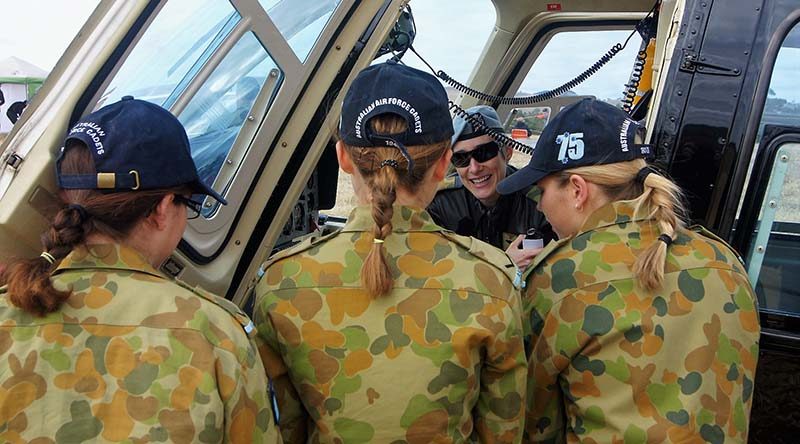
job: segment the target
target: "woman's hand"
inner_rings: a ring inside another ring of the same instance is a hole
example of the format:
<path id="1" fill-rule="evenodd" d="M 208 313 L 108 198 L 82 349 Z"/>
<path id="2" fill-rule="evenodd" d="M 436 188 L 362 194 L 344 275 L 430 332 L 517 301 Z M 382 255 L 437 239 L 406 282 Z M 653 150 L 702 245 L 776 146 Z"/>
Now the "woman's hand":
<path id="1" fill-rule="evenodd" d="M 509 246 L 505 252 L 520 270 L 524 270 L 536 255 L 543 250 L 543 248 L 525 249 L 521 249 L 519 246 L 524 238 L 524 234 L 520 234 Z"/>

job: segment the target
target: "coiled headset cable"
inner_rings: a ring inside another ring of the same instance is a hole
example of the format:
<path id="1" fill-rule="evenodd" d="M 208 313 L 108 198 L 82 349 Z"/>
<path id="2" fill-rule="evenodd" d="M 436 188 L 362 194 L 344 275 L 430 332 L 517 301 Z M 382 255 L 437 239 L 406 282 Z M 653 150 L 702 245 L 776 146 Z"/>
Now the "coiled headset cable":
<path id="1" fill-rule="evenodd" d="M 564 94 L 591 77 L 627 46 L 630 40 L 650 18 L 657 9 L 661 0 L 657 0 L 649 12 L 639 23 L 622 44 L 618 43 L 614 45 L 594 64 L 577 76 L 561 86 L 551 90 L 524 97 L 509 97 L 493 95 L 476 90 L 454 79 L 441 70 L 435 70 L 415 49 L 412 44 L 408 48 L 440 79 L 458 91 L 469 96 L 494 105 L 503 105 L 526 106 L 552 99 Z M 530 155 L 534 148 L 508 137 L 501 131 L 486 126 L 452 101 L 448 101 L 449 107 L 453 113 L 468 121 L 475 128 L 481 129 L 498 143 L 510 146 L 517 150 Z M 642 56 L 641 50 L 637 57 L 637 66 L 639 70 L 634 91 L 634 96 L 645 63 L 638 64 Z M 633 79 L 626 86 L 625 99 L 627 99 Z"/>
<path id="2" fill-rule="evenodd" d="M 622 108 L 625 112 L 630 114 L 632 109 L 642 77 L 647 60 L 647 52 L 646 48 L 648 43 L 643 41 L 643 48 L 638 52 L 630 77 L 629 82 L 625 84 L 624 96 L 622 100 Z"/>

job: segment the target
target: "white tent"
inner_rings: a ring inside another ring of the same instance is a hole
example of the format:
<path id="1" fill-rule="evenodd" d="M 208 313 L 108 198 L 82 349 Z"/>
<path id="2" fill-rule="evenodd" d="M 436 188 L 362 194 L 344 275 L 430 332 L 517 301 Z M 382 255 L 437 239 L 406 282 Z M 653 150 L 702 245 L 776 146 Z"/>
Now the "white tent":
<path id="1" fill-rule="evenodd" d="M 14 57 L 10 57 L 0 61 L 0 133 L 6 133 L 10 131 L 14 123 L 30 98 L 34 95 L 47 76 L 48 72 L 24 60 Z"/>

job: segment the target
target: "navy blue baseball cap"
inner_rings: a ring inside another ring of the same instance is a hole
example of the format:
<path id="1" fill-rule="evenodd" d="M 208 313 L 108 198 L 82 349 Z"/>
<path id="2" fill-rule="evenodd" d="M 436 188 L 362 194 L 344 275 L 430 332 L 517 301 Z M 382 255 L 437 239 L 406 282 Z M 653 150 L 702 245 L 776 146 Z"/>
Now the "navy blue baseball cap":
<path id="1" fill-rule="evenodd" d="M 642 135 L 645 128 L 632 119 L 622 110 L 612 105 L 595 99 L 587 98 L 563 108 L 545 127 L 536 144 L 529 164 L 497 184 L 497 191 L 501 194 L 510 194 L 529 187 L 550 174 L 569 169 L 585 166 L 607 164 L 628 161 L 638 158 L 650 158 L 654 153 L 651 145 L 638 143 L 637 134 Z"/>
<path id="2" fill-rule="evenodd" d="M 180 121 L 167 110 L 155 104 L 125 96 L 120 101 L 102 108 L 82 118 L 69 132 L 56 162 L 56 172 L 59 186 L 64 189 L 94 189 L 109 192 L 157 189 L 188 185 L 194 194 L 210 195 L 222 204 L 227 204 L 226 200 L 200 180 L 193 160 L 187 135 Z M 67 146 L 70 140 L 77 140 L 86 145 L 92 153 L 97 174 L 63 175 L 59 169 Z"/>
<path id="3" fill-rule="evenodd" d="M 431 74 L 391 61 L 370 66 L 358 74 L 344 98 L 339 126 L 339 134 L 342 141 L 348 145 L 360 147 L 375 147 L 392 146 L 404 151 L 404 145 L 427 145 L 450 139 L 453 132 L 446 91 L 437 78 Z M 407 122 L 407 131 L 396 134 L 376 134 L 368 123 L 371 118 L 387 113 L 398 115 Z"/>

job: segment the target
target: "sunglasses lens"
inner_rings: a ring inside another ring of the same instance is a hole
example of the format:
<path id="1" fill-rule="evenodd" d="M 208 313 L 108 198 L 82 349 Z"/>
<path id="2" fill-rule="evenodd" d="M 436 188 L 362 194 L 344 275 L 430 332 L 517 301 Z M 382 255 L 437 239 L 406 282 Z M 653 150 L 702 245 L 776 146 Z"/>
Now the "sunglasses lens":
<path id="1" fill-rule="evenodd" d="M 465 167 L 469 165 L 471 156 L 471 152 L 457 152 L 452 154 L 451 163 L 455 166 L 459 168 Z"/>
<path id="2" fill-rule="evenodd" d="M 451 161 L 453 165 L 459 168 L 467 167 L 470 163 L 470 159 L 474 158 L 477 162 L 482 163 L 494 158 L 499 152 L 499 148 L 496 142 L 491 142 L 484 144 L 477 147 L 471 151 L 465 152 L 455 152 L 452 154 Z"/>
<path id="3" fill-rule="evenodd" d="M 499 153 L 499 148 L 496 142 L 490 142 L 480 146 L 471 152 L 473 156 L 478 162 L 485 162 L 495 157 Z"/>

